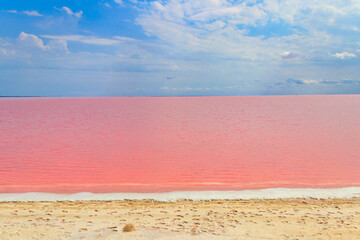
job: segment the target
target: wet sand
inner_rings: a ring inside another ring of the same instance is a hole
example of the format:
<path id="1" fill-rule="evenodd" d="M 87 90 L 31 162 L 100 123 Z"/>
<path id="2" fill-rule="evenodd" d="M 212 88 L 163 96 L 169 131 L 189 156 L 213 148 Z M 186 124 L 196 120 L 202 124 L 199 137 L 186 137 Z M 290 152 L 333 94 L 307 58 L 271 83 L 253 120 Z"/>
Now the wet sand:
<path id="1" fill-rule="evenodd" d="M 294 199 L 260 200 L 199 201 L 156 202 L 148 200 L 134 201 L 90 201 L 68 202 L 0 202 L 0 239 L 142 239 L 239 239 L 360 239 L 360 197 L 350 199 Z M 124 233 L 123 229 L 126 224 L 131 224 L 135 225 L 135 231 Z"/>

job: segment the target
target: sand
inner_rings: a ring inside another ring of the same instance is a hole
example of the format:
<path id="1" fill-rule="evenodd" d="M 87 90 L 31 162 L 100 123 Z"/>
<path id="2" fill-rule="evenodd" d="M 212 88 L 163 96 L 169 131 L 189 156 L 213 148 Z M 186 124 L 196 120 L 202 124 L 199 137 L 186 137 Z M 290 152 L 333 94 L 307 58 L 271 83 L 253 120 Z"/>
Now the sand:
<path id="1" fill-rule="evenodd" d="M 254 239 L 360 239 L 360 198 L 352 198 L 350 199 L 293 199 L 259 200 L 200 201 L 155 202 L 150 200 L 112 201 L 44 202 L 0 202 L 0 239 L 110 239 L 219 239 L 229 239 L 233 240 Z M 122 230 L 126 224 L 134 224 L 135 231 L 126 232 Z"/>

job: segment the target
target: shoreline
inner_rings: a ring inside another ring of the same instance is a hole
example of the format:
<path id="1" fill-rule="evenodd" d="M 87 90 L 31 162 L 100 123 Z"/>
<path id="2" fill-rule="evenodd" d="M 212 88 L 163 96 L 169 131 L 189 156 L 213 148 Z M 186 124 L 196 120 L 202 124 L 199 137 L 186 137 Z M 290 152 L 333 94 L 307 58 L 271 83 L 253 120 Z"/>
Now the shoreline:
<path id="1" fill-rule="evenodd" d="M 311 198 L 259 200 L 215 200 L 203 201 L 181 200 L 170 202 L 161 202 L 149 200 L 90 201 L 34 202 L 0 202 L 0 239 L 128 239 L 132 240 L 153 239 L 172 239 L 176 240 L 185 239 L 360 239 L 360 197 L 345 199 L 317 199 Z M 124 232 L 123 228 L 128 224 L 133 224 L 136 229 L 132 232 Z"/>
<path id="2" fill-rule="evenodd" d="M 208 201 L 209 200 L 228 200 L 275 199 L 295 199 L 302 198 L 331 199 L 347 199 L 355 197 L 360 197 L 360 187 L 347 187 L 345 188 L 272 188 L 251 190 L 231 191 L 180 191 L 156 193 L 98 193 L 82 192 L 70 194 L 64 194 L 37 192 L 19 193 L 0 193 L 0 202 L 23 202 L 64 201 L 106 201 L 129 200 L 152 200 L 162 202 L 171 202 L 181 200 Z"/>

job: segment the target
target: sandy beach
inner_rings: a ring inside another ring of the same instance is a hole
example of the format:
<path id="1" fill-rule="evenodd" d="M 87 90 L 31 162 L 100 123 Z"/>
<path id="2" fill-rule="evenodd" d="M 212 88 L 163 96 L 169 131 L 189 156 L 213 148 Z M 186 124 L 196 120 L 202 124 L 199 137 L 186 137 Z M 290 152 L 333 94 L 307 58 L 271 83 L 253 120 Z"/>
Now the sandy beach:
<path id="1" fill-rule="evenodd" d="M 4 240 L 9 239 L 235 239 L 360 239 L 360 198 L 352 198 L 350 199 L 297 199 L 253 200 L 201 201 L 156 202 L 151 200 L 111 201 L 45 202 L 0 202 L 0 239 Z M 129 232 L 123 232 L 124 227 L 128 224 L 133 225 L 136 230 Z"/>

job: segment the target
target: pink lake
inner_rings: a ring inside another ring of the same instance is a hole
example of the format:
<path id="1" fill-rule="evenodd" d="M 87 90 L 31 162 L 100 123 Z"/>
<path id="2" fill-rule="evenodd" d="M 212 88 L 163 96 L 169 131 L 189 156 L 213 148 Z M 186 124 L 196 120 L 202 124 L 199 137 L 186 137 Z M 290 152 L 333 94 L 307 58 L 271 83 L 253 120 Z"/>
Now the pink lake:
<path id="1" fill-rule="evenodd" d="M 322 188 L 360 186 L 360 95 L 338 95 L 334 96 L 274 96 L 216 97 L 76 98 L 0 98 L 0 193 L 39 192 L 69 193 L 78 192 L 161 192 L 179 190 L 236 190 L 281 187 L 293 188 L 298 187 Z"/>

